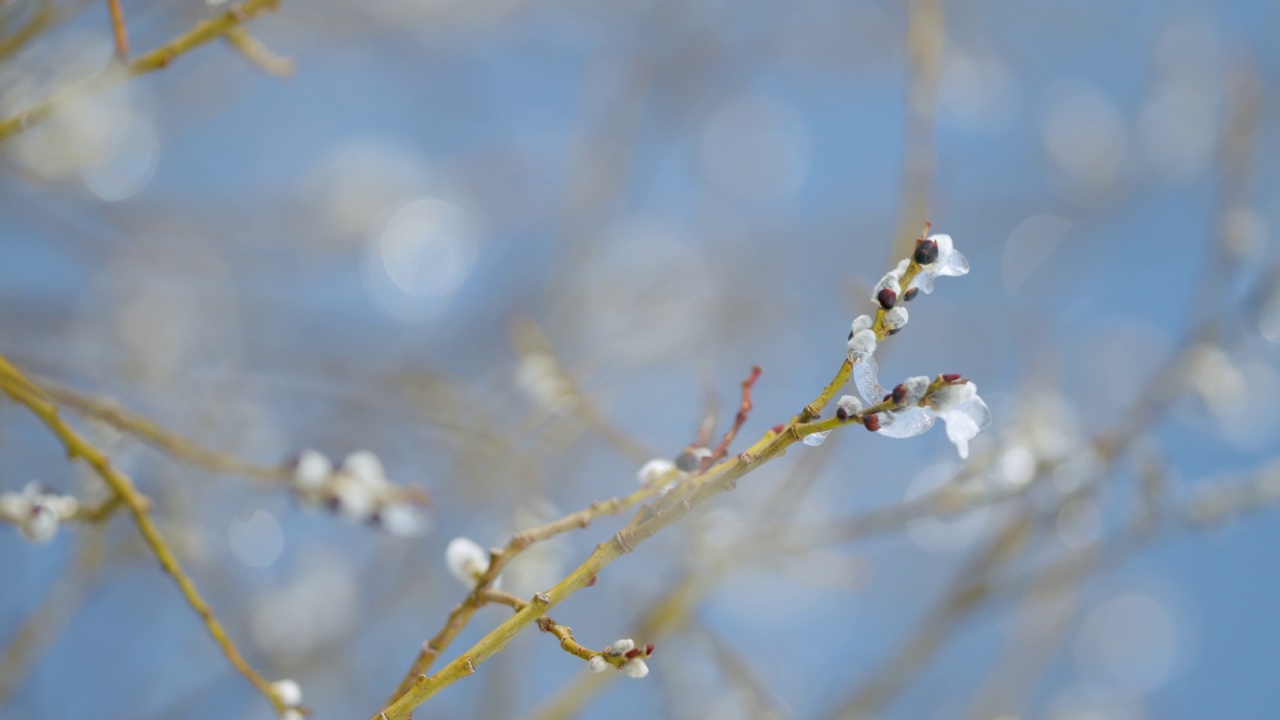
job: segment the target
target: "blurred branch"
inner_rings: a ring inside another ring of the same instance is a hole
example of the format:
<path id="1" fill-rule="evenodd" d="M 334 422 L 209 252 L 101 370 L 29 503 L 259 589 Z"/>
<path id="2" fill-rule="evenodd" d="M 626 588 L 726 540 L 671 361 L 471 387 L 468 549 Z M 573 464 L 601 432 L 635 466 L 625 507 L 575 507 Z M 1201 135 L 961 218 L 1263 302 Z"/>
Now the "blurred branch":
<path id="1" fill-rule="evenodd" d="M 905 257 L 911 254 L 917 230 L 924 225 L 935 164 L 935 128 L 937 116 L 942 52 L 945 42 L 944 18 L 940 0 L 908 0 L 907 50 L 909 57 L 909 83 L 907 91 L 906 123 L 899 202 L 891 258 Z"/>
<path id="2" fill-rule="evenodd" d="M 45 121 L 55 113 L 67 99 L 85 93 L 98 91 L 132 77 L 148 73 L 166 67 L 179 57 L 222 36 L 259 15 L 278 8 L 280 0 L 247 0 L 243 4 L 234 5 L 218 16 L 198 22 L 184 34 L 126 64 L 121 68 L 111 68 L 61 91 L 52 97 L 0 122 L 0 142 Z"/>
<path id="3" fill-rule="evenodd" d="M 68 407 L 85 416 L 98 420 L 139 439 L 176 459 L 214 472 L 242 476 L 266 482 L 277 482 L 283 480 L 279 468 L 257 465 L 231 455 L 211 450 L 166 429 L 154 421 L 125 409 L 113 400 L 94 396 L 45 378 L 38 378 L 34 382 L 42 391 L 59 404 Z"/>
<path id="4" fill-rule="evenodd" d="M 0 386 L 9 397 L 33 412 L 65 446 L 69 457 L 83 459 L 129 510 L 144 539 L 164 569 L 174 580 L 188 603 L 202 618 L 209 633 L 234 667 L 252 683 L 272 704 L 279 713 L 286 708 L 267 680 L 246 662 L 242 655 L 180 564 L 149 514 L 150 501 L 140 493 L 128 477 L 114 468 L 109 459 L 63 421 L 53 400 L 0 355 Z"/>
<path id="5" fill-rule="evenodd" d="M 295 71 L 295 63 L 292 58 L 278 55 L 272 51 L 250 34 L 248 30 L 242 27 L 236 27 L 227 31 L 225 37 L 230 44 L 249 60 L 267 73 L 280 77 L 286 77 L 292 75 Z"/>
<path id="6" fill-rule="evenodd" d="M 117 57 L 122 62 L 126 62 L 129 54 L 129 44 L 124 15 L 120 0 L 107 0 L 108 7 L 113 31 L 113 35 Z"/>

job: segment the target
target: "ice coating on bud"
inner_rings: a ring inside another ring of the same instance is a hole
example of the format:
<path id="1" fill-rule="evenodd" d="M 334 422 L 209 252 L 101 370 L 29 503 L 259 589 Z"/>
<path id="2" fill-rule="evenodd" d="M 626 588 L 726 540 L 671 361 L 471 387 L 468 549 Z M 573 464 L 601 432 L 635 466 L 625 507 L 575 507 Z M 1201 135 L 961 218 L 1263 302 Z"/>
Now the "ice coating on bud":
<path id="1" fill-rule="evenodd" d="M 884 388 L 878 383 L 878 366 L 873 356 L 865 355 L 853 368 L 853 377 L 859 393 L 867 405 L 873 405 L 881 401 L 886 392 Z"/>
<path id="2" fill-rule="evenodd" d="M 885 437 L 898 438 L 907 438 L 922 434 L 931 428 L 935 420 L 935 415 L 930 408 L 910 407 L 906 409 L 896 411 L 891 414 L 892 422 L 883 423 L 878 432 Z"/>
<path id="3" fill-rule="evenodd" d="M 445 555 L 446 564 L 451 573 L 466 587 L 470 588 L 475 586 L 478 580 L 489 568 L 490 557 L 489 553 L 468 538 L 458 537 L 450 541 L 446 548 Z"/>
<path id="4" fill-rule="evenodd" d="M 863 408 L 863 404 L 856 396 L 850 395 L 842 395 L 837 402 L 837 409 L 836 414 L 839 419 L 846 420 L 850 417 L 854 416 L 861 412 Z"/>
<path id="5" fill-rule="evenodd" d="M 605 671 L 609 667 L 609 663 L 600 655 L 595 655 L 589 659 L 588 664 L 591 671 L 595 673 L 600 673 Z"/>
<path id="6" fill-rule="evenodd" d="M 629 677 L 635 679 L 640 679 L 645 677 L 649 672 L 649 668 L 642 658 L 634 658 L 627 661 L 620 666 L 619 670 Z"/>
<path id="7" fill-rule="evenodd" d="M 930 398 L 930 402 L 938 412 L 944 412 L 972 399 L 977 396 L 976 384 L 970 382 L 945 385 L 934 391 Z"/>
<path id="8" fill-rule="evenodd" d="M 928 240 L 937 244 L 937 256 L 934 262 L 928 264 L 920 263 L 921 270 L 910 283 L 909 288 L 918 288 L 927 294 L 932 292 L 934 279 L 939 276 L 963 276 L 969 272 L 969 265 L 967 259 L 955 248 L 951 236 L 943 234 L 929 236 Z"/>
<path id="9" fill-rule="evenodd" d="M 916 405 L 923 399 L 931 382 L 929 378 L 925 376 L 913 376 L 904 381 L 902 384 L 905 388 L 905 398 L 903 402 L 908 405 Z"/>
<path id="10" fill-rule="evenodd" d="M 909 316 L 907 309 L 902 306 L 896 306 L 886 312 L 884 318 L 884 326 L 891 332 L 895 332 L 907 324 Z"/>
<path id="11" fill-rule="evenodd" d="M 890 272 L 883 276 L 873 290 L 871 299 L 885 308 L 892 308 L 896 301 L 897 296 L 901 294 L 900 278 L 902 274 L 894 272 Z"/>
<path id="12" fill-rule="evenodd" d="M 857 331 L 848 342 L 847 348 L 850 360 L 856 362 L 860 357 L 864 359 L 870 359 L 871 355 L 875 352 L 877 344 L 876 333 L 872 330 L 868 329 Z"/>
<path id="13" fill-rule="evenodd" d="M 822 444 L 830 433 L 830 431 L 823 431 L 819 432 L 816 432 L 806 435 L 802 438 L 802 443 L 808 446 L 816 447 Z"/>

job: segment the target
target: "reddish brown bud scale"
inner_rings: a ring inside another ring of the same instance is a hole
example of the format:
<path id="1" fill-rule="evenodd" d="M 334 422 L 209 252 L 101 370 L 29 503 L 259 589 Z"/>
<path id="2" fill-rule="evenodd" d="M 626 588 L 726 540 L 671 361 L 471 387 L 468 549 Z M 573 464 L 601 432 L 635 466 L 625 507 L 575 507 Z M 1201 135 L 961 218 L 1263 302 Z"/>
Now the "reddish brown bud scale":
<path id="1" fill-rule="evenodd" d="M 651 656 L 655 649 L 655 645 L 652 643 L 646 645 L 645 652 L 646 656 Z"/>
<path id="2" fill-rule="evenodd" d="M 643 651 L 639 648 L 633 648 L 625 653 L 624 657 L 628 659 L 632 659 L 640 655 Z"/>
<path id="3" fill-rule="evenodd" d="M 902 328 L 901 326 L 890 329 L 887 330 L 887 335 L 896 335 Z"/>
<path id="4" fill-rule="evenodd" d="M 848 413 L 845 408 L 842 407 L 838 408 L 837 407 L 836 416 L 840 421 L 846 421 L 849 417 Z"/>
<path id="5" fill-rule="evenodd" d="M 913 256 L 914 261 L 921 265 L 928 265 L 933 263 L 937 260 L 938 254 L 938 247 L 935 241 L 927 239 L 920 239 L 917 243 Z"/>
<path id="6" fill-rule="evenodd" d="M 949 374 L 943 374 L 941 377 L 944 382 L 955 382 L 961 379 L 962 375 L 954 373 Z"/>
<path id="7" fill-rule="evenodd" d="M 894 402 L 899 405 L 905 402 L 907 394 L 907 389 L 905 385 L 900 383 L 892 391 L 891 396 Z"/>
<path id="8" fill-rule="evenodd" d="M 893 393 L 891 392 L 886 394 L 885 394 L 883 398 L 882 399 L 883 402 L 887 402 L 893 398 Z"/>
<path id="9" fill-rule="evenodd" d="M 587 587 L 592 587 L 597 583 L 598 579 L 598 573 L 593 573 L 588 580 L 585 585 Z"/>
<path id="10" fill-rule="evenodd" d="M 878 431 L 880 428 L 880 422 L 878 416 L 875 414 L 865 415 L 863 419 L 863 425 L 870 431 Z"/>
<path id="11" fill-rule="evenodd" d="M 908 302 L 912 300 L 917 296 L 919 292 L 919 288 L 909 288 L 904 294 L 902 299 Z"/>
<path id="12" fill-rule="evenodd" d="M 896 305 L 897 295 L 895 291 L 891 288 L 882 288 L 877 294 L 877 300 L 883 309 L 892 309 Z"/>

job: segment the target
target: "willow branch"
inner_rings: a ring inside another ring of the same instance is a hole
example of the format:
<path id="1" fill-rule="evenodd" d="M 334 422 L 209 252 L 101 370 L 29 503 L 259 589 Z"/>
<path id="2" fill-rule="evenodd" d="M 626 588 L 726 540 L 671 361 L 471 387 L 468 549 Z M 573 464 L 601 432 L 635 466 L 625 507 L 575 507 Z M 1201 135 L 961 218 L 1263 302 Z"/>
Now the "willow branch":
<path id="1" fill-rule="evenodd" d="M 278 8 L 280 0 L 246 0 L 215 17 L 198 22 L 185 33 L 124 65 L 123 70 L 112 68 L 76 84 L 43 101 L 0 122 L 0 142 L 5 140 L 49 119 L 68 99 L 82 94 L 101 90 L 129 78 L 151 72 L 166 67 L 179 57 L 222 36 L 259 15 Z"/>
<path id="2" fill-rule="evenodd" d="M 249 665 L 179 562 L 149 514 L 150 502 L 125 474 L 114 468 L 108 458 L 62 420 L 56 403 L 0 355 L 0 386 L 8 396 L 34 413 L 64 445 L 69 457 L 83 459 L 107 485 L 132 515 L 144 541 L 156 556 L 164 570 L 174 579 L 187 602 L 202 619 L 210 635 L 236 669 L 254 685 L 273 705 L 279 713 L 286 709 L 265 678 Z"/>

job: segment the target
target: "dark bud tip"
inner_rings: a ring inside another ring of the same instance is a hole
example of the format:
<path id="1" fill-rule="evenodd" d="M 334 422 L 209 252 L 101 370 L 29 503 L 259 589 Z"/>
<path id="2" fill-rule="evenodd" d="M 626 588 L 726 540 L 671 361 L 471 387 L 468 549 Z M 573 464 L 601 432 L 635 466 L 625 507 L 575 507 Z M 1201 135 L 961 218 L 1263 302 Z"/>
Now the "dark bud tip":
<path id="1" fill-rule="evenodd" d="M 960 380 L 962 376 L 959 374 L 953 373 L 948 374 L 944 374 L 941 376 L 943 381 L 948 383 L 953 382 Z"/>
<path id="2" fill-rule="evenodd" d="M 875 414 L 865 415 L 863 422 L 864 426 L 870 431 L 878 431 L 880 428 L 880 422 L 878 416 Z"/>
<path id="3" fill-rule="evenodd" d="M 655 645 L 652 643 L 648 643 L 645 648 L 645 652 L 646 656 L 651 656 L 655 649 Z"/>
<path id="4" fill-rule="evenodd" d="M 855 333 L 851 330 L 849 333 L 848 338 L 848 340 L 851 340 L 853 338 L 854 334 Z"/>
<path id="5" fill-rule="evenodd" d="M 586 584 L 586 587 L 592 587 L 597 583 L 598 579 L 598 574 L 592 574 Z"/>
<path id="6" fill-rule="evenodd" d="M 849 416 L 845 408 L 841 407 L 842 408 L 838 408 L 835 414 L 840 421 L 847 421 Z"/>
<path id="7" fill-rule="evenodd" d="M 782 433 L 785 427 L 782 423 L 773 426 L 772 431 L 775 435 Z"/>
<path id="8" fill-rule="evenodd" d="M 919 288 L 910 288 L 905 292 L 903 296 L 903 300 L 908 302 L 912 300 L 917 296 L 919 292 Z"/>
<path id="9" fill-rule="evenodd" d="M 892 392 L 884 395 L 882 399 L 883 402 L 886 402 L 893 398 L 893 394 Z"/>
<path id="10" fill-rule="evenodd" d="M 913 258 L 915 262 L 921 265 L 928 265 L 933 263 L 937 260 L 938 254 L 938 247 L 935 241 L 927 239 L 920 239 L 917 243 Z"/>
<path id="11" fill-rule="evenodd" d="M 895 335 L 902 330 L 902 326 L 886 330 L 888 335 Z"/>
<path id="12" fill-rule="evenodd" d="M 906 400 L 907 390 L 905 384 L 898 384 L 893 390 L 891 394 L 893 401 L 897 404 L 901 404 Z"/>
<path id="13" fill-rule="evenodd" d="M 877 295 L 877 300 L 883 309 L 891 309 L 896 305 L 897 295 L 892 288 L 883 288 Z"/>
<path id="14" fill-rule="evenodd" d="M 690 472 L 698 466 L 700 460 L 690 451 L 686 450 L 676 457 L 674 462 L 678 469 L 684 472 Z"/>
<path id="15" fill-rule="evenodd" d="M 631 659 L 635 658 L 641 654 L 643 650 L 639 648 L 633 648 L 625 653 L 624 655 L 627 659 Z"/>

